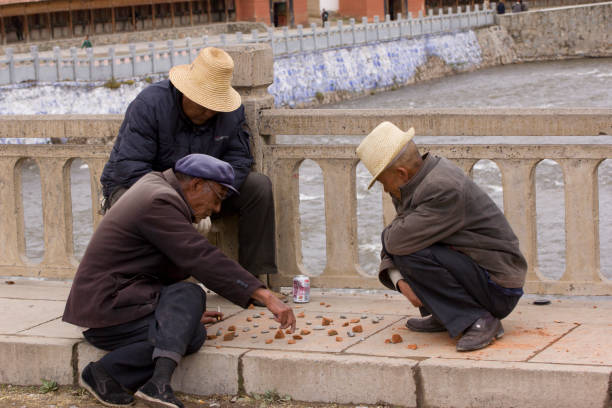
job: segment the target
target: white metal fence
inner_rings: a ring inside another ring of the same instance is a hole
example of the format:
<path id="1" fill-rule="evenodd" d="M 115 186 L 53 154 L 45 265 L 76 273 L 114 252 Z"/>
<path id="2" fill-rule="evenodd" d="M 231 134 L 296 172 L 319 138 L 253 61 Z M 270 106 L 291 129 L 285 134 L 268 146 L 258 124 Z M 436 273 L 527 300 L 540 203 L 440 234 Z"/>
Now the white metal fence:
<path id="1" fill-rule="evenodd" d="M 328 23 L 323 29 L 313 24 L 307 29 L 299 25 L 296 30 L 283 29 L 281 34 L 270 27 L 264 34 L 254 29 L 248 36 L 241 33 L 229 35 L 222 34 L 214 37 L 204 36 L 198 39 L 170 40 L 165 43 L 144 43 L 112 46 L 100 54 L 100 48 L 79 50 L 74 47 L 64 51 L 55 46 L 52 52 L 39 52 L 36 46 L 31 47 L 31 54 L 14 55 L 12 48 L 6 48 L 6 54 L 0 61 L 0 85 L 29 81 L 42 82 L 65 81 L 104 81 L 114 78 L 119 79 L 138 77 L 167 72 L 174 65 L 191 63 L 201 48 L 213 45 L 221 47 L 231 45 L 264 42 L 270 43 L 276 56 L 366 44 L 379 41 L 391 41 L 396 39 L 468 29 L 494 24 L 495 4 L 488 10 L 481 10 L 478 6 L 454 13 L 450 7 L 446 14 L 441 10 L 430 9 L 427 15 L 420 13 L 414 19 L 410 14 L 405 19 L 400 15 L 392 21 L 387 14 L 385 21 L 380 21 L 376 15 L 372 24 L 364 17 L 359 25 L 352 18 L 348 25 L 340 21 L 332 28 Z"/>

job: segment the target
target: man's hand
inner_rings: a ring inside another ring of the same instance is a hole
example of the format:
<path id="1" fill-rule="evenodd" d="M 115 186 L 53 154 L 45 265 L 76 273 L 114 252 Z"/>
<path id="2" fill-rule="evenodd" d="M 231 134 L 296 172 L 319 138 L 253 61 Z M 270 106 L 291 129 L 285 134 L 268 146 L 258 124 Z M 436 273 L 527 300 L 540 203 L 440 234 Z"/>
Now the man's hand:
<path id="1" fill-rule="evenodd" d="M 205 324 L 212 323 L 219 321 L 223 319 L 223 313 L 222 313 L 215 311 L 205 311 L 202 316 L 200 322 Z"/>
<path id="2" fill-rule="evenodd" d="M 423 306 L 420 300 L 412 290 L 408 283 L 404 280 L 403 279 L 398 281 L 397 286 L 400 292 L 411 302 L 413 306 L 417 307 L 421 307 Z"/>
<path id="3" fill-rule="evenodd" d="M 295 331 L 296 325 L 296 320 L 292 309 L 275 296 L 272 292 L 264 288 L 258 288 L 250 297 L 260 302 L 266 306 L 275 316 L 275 320 L 281 324 L 281 330 L 291 326 L 291 332 Z"/>

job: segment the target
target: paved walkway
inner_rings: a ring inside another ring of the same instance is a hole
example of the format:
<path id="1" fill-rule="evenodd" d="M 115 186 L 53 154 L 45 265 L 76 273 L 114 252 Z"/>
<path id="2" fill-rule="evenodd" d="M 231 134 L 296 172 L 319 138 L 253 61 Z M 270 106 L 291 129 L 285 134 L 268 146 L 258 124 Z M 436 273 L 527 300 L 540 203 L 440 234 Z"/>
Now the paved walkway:
<path id="1" fill-rule="evenodd" d="M 238 336 L 227 342 L 220 337 L 207 341 L 200 352 L 185 359 L 174 377 L 175 388 L 185 392 L 204 395 L 212 394 L 263 393 L 274 390 L 282 395 L 289 394 L 295 400 L 363 404 L 385 404 L 426 407 L 612 407 L 612 298 L 553 299 L 549 306 L 535 306 L 531 296 L 525 297 L 504 324 L 506 335 L 487 349 L 469 353 L 456 353 L 454 341 L 445 333 L 426 334 L 410 332 L 404 326 L 406 317 L 418 314 L 400 295 L 392 293 L 325 293 L 314 291 L 311 303 L 295 306 L 299 329 L 312 331 L 290 345 L 291 334 L 282 339 L 274 339 L 276 324 L 264 308 L 243 310 L 213 294 L 208 297 L 208 308 L 216 310 L 218 305 L 226 316 L 225 320 L 209 327 L 209 335 L 226 334 L 231 325 Z M 70 283 L 1 279 L 0 288 L 0 383 L 39 384 L 41 378 L 54 380 L 61 384 L 75 384 L 77 371 L 90 361 L 99 358 L 102 352 L 84 343 L 79 328 L 60 322 Z M 323 330 L 313 330 L 322 323 L 322 316 L 334 321 Z M 361 324 L 363 331 L 350 338 L 347 331 Z M 403 342 L 395 344 L 386 342 L 395 334 L 399 334 Z M 332 328 L 339 334 L 327 335 Z"/>

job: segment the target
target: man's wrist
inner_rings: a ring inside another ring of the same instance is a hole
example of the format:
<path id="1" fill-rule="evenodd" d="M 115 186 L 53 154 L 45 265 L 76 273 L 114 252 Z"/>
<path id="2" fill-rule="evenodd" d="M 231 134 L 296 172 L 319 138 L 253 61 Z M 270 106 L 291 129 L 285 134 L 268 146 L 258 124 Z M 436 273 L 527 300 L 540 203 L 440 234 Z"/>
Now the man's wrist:
<path id="1" fill-rule="evenodd" d="M 258 288 L 251 294 L 251 298 L 265 305 L 267 305 L 272 292 L 265 288 Z"/>

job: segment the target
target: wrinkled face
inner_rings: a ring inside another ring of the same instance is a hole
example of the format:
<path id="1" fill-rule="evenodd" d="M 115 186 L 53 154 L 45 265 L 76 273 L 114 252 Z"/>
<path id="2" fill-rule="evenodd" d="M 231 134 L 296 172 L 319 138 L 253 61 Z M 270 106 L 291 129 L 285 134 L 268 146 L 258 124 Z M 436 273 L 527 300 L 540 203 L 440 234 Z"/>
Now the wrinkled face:
<path id="1" fill-rule="evenodd" d="M 385 192 L 389 193 L 392 196 L 397 199 L 401 199 L 400 187 L 407 183 L 409 179 L 406 170 L 400 167 L 392 167 L 385 170 L 381 173 L 377 179 L 383 186 Z"/>
<path id="2" fill-rule="evenodd" d="M 183 110 L 192 122 L 197 125 L 202 125 L 217 114 L 218 112 L 206 108 L 196 103 L 183 95 L 182 104 Z"/>
<path id="3" fill-rule="evenodd" d="M 189 182 L 188 187 L 183 190 L 183 192 L 187 201 L 194 213 L 196 223 L 205 218 L 220 211 L 222 202 L 227 197 L 227 188 L 213 181 L 194 178 Z"/>

